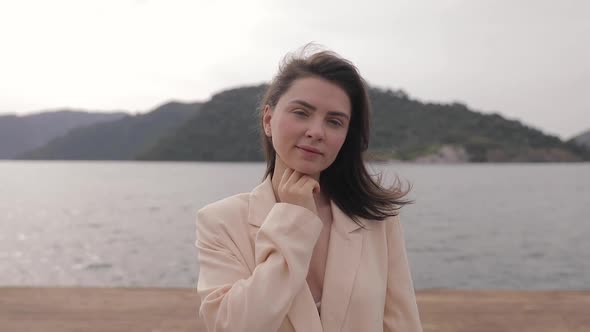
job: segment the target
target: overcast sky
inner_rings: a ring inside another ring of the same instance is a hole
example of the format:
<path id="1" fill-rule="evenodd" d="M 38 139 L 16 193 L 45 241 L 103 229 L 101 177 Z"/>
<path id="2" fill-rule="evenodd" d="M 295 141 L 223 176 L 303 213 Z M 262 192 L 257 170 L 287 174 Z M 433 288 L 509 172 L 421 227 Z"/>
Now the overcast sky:
<path id="1" fill-rule="evenodd" d="M 590 1 L 490 0 L 406 0 L 320 1 L 316 0 L 180 1 L 129 1 L 125 0 L 67 1 L 0 0 L 0 113 L 26 114 L 42 110 L 67 107 L 91 110 L 143 112 L 171 99 L 183 101 L 205 101 L 212 94 L 231 87 L 268 82 L 272 77 L 282 56 L 312 40 L 335 51 L 355 63 L 370 84 L 404 90 L 411 96 L 422 101 L 450 102 L 459 101 L 478 111 L 496 112 L 565 139 L 590 128 Z"/>

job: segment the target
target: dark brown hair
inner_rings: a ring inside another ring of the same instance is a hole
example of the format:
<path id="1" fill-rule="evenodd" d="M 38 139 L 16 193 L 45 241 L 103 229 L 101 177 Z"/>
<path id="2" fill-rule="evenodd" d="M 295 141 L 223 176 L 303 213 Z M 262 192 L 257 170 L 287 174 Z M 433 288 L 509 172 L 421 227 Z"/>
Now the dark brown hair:
<path id="1" fill-rule="evenodd" d="M 380 185 L 381 176 L 376 180 L 372 178 L 365 167 L 363 153 L 368 149 L 369 141 L 371 108 L 366 84 L 355 66 L 332 51 L 319 51 L 308 56 L 302 55 L 288 54 L 283 60 L 276 75 L 264 95 L 259 110 L 262 130 L 263 109 L 267 104 L 273 111 L 280 98 L 291 86 L 295 80 L 312 76 L 319 77 L 337 85 L 346 92 L 350 100 L 352 113 L 346 138 L 335 160 L 328 168 L 321 172 L 320 183 L 322 190 L 338 207 L 358 224 L 363 226 L 357 217 L 373 220 L 383 220 L 388 217 L 398 215 L 400 207 L 412 202 L 404 199 L 410 189 L 403 191 L 398 177 L 391 188 L 384 188 Z M 266 171 L 263 178 L 274 173 L 276 153 L 270 138 L 261 130 L 261 139 L 267 164 Z M 300 52 L 303 54 L 308 45 Z"/>

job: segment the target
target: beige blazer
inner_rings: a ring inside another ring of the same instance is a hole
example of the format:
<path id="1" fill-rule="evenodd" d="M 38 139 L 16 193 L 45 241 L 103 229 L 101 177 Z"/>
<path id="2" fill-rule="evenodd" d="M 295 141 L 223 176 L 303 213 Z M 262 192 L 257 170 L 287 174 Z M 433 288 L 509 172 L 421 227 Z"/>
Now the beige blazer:
<path id="1" fill-rule="evenodd" d="M 320 311 L 318 311 L 306 280 L 313 248 L 322 228 L 322 221 L 307 208 L 287 203 L 277 203 L 268 177 L 250 193 L 239 194 L 210 204 L 197 211 L 196 244 L 198 249 L 199 269 L 197 291 L 201 299 L 199 314 L 209 331 L 291 331 L 304 332 L 361 331 L 365 332 L 382 331 L 416 332 L 422 330 L 404 243 L 402 227 L 397 216 L 380 222 L 362 220 L 367 229 L 360 228 L 331 201 L 333 217 Z"/>

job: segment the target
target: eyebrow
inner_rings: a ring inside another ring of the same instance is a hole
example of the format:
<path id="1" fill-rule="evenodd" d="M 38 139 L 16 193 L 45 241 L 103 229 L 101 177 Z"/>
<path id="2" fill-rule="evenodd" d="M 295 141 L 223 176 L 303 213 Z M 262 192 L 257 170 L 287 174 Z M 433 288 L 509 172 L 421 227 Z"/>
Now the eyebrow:
<path id="1" fill-rule="evenodd" d="M 305 101 L 296 99 L 289 102 L 299 104 L 314 111 L 318 110 L 317 109 L 316 107 L 312 105 Z M 349 116 L 345 113 L 336 111 L 329 111 L 328 114 L 331 115 L 345 118 L 348 120 L 349 120 Z"/>

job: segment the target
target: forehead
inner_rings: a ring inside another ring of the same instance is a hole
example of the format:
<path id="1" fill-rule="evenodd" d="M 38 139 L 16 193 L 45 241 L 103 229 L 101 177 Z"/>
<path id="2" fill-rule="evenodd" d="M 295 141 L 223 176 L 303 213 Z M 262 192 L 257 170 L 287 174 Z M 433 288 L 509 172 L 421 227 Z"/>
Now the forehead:
<path id="1" fill-rule="evenodd" d="M 333 83 L 324 79 L 316 77 L 308 77 L 295 80 L 290 87 L 279 99 L 278 104 L 284 106 L 295 100 L 302 100 L 312 105 L 319 110 L 330 111 L 339 111 L 351 115 L 351 104 L 348 96 L 344 89 Z"/>

